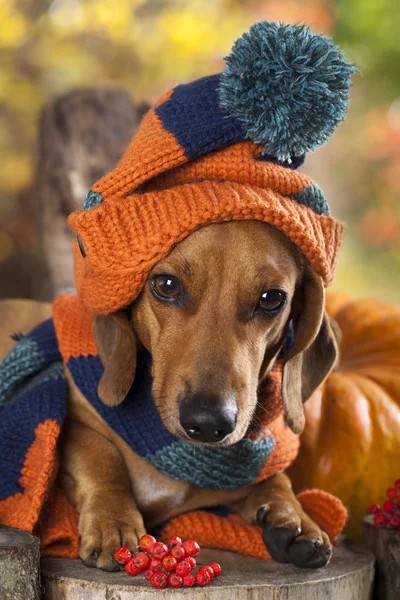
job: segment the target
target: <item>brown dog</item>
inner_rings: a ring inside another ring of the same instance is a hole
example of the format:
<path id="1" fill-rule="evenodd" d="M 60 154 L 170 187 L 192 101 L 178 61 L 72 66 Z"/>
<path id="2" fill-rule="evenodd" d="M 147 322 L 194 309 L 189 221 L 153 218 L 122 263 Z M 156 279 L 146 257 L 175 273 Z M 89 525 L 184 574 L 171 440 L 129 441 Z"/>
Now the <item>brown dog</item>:
<path id="1" fill-rule="evenodd" d="M 109 316 L 95 316 L 94 328 L 96 343 L 105 370 L 99 385 L 99 395 L 107 405 L 116 405 L 123 401 L 134 379 L 137 351 L 143 345 L 152 355 L 153 396 L 163 423 L 172 434 L 191 443 L 226 446 L 237 442 L 244 436 L 256 409 L 258 387 L 274 364 L 284 341 L 288 320 L 293 319 L 295 336 L 294 346 L 285 360 L 282 395 L 287 422 L 294 432 L 300 432 L 304 424 L 302 404 L 329 373 L 337 359 L 337 345 L 329 320 L 324 312 L 324 289 L 321 279 L 311 268 L 296 246 L 272 226 L 254 221 L 210 225 L 195 232 L 174 248 L 169 256 L 155 266 L 141 295 L 128 309 Z M 134 453 L 120 436 L 110 429 L 80 392 L 67 372 L 70 387 L 69 416 L 64 433 L 61 464 L 63 488 L 80 515 L 79 526 L 81 537 L 80 556 L 86 565 L 108 570 L 114 570 L 113 552 L 120 544 L 133 548 L 146 529 L 191 509 L 221 504 L 231 505 L 250 523 L 258 521 L 264 528 L 263 539 L 273 559 L 309 567 L 321 567 L 330 560 L 331 546 L 327 535 L 304 513 L 293 492 L 288 477 L 280 473 L 259 484 L 231 491 L 204 489 L 166 476 Z"/>

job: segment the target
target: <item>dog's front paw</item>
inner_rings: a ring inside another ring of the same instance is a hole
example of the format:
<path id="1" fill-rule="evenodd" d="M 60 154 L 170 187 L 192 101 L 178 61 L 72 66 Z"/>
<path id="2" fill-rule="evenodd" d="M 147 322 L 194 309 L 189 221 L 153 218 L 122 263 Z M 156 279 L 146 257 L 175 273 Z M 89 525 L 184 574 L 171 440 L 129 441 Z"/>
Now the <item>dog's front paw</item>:
<path id="1" fill-rule="evenodd" d="M 304 513 L 300 507 L 287 502 L 272 502 L 260 507 L 257 513 L 257 522 L 263 529 L 262 536 L 265 545 L 274 560 L 280 562 L 291 563 L 300 567 L 319 568 L 327 565 L 332 555 L 332 546 L 328 536 Z"/>
<path id="2" fill-rule="evenodd" d="M 79 516 L 79 528 L 81 539 L 79 555 L 83 563 L 89 567 L 95 567 L 107 571 L 118 571 L 119 567 L 114 558 L 114 553 L 119 547 L 124 546 L 134 551 L 138 545 L 138 541 L 145 531 L 142 517 L 133 501 L 129 499 L 122 501 L 114 500 L 108 504 L 106 497 L 101 499 L 92 499 L 84 503 Z"/>

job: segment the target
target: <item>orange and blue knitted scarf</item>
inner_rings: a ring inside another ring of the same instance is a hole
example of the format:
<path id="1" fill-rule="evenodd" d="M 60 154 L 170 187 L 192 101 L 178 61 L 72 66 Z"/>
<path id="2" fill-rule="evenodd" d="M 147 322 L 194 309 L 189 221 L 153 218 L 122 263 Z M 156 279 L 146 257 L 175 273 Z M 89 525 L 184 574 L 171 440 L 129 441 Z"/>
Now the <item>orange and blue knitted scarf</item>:
<path id="1" fill-rule="evenodd" d="M 76 557 L 78 549 L 77 515 L 57 483 L 57 441 L 67 412 L 67 386 L 64 370 L 66 364 L 79 389 L 108 425 L 124 439 L 133 451 L 168 476 L 205 488 L 233 489 L 259 482 L 286 468 L 296 457 L 299 439 L 285 426 L 279 393 L 281 368 L 279 361 L 263 391 L 263 397 L 272 416 L 267 423 L 262 415 L 257 416 L 258 427 L 250 428 L 245 438 L 231 447 L 214 449 L 195 447 L 172 436 L 163 425 L 151 395 L 150 357 L 145 351 L 141 354 L 134 384 L 123 403 L 113 408 L 105 406 L 97 396 L 98 383 L 103 371 L 92 333 L 92 315 L 74 294 L 66 294 L 55 301 L 53 318 L 41 324 L 25 337 L 20 337 L 15 347 L 0 365 L 0 520 L 9 525 L 33 531 L 40 536 L 43 555 Z M 202 545 L 245 552 L 268 558 L 258 527 L 248 525 L 241 517 L 225 507 L 205 508 L 175 518 L 161 526 L 156 533 L 162 539 L 174 534 L 197 539 Z M 346 512 L 339 500 L 323 492 L 314 490 L 300 494 L 299 499 L 306 510 L 334 539 L 344 525 Z"/>

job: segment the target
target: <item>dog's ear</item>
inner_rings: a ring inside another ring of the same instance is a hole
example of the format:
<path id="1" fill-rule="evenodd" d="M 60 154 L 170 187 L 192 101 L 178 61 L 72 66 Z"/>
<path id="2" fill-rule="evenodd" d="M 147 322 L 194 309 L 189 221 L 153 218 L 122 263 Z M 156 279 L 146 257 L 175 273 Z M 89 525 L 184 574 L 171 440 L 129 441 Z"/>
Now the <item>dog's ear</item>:
<path id="1" fill-rule="evenodd" d="M 137 346 L 136 337 L 126 311 L 121 310 L 109 315 L 95 315 L 93 323 L 93 330 L 97 349 L 104 368 L 104 372 L 100 380 L 98 388 L 98 394 L 101 400 L 108 406 L 116 406 L 124 400 L 134 380 L 137 360 Z"/>
<path id="2" fill-rule="evenodd" d="M 288 425 L 294 433 L 301 433 L 305 423 L 303 404 L 326 377 L 334 366 L 338 357 L 338 350 L 337 337 L 324 308 L 324 290 L 321 278 L 311 269 L 306 269 L 301 287 L 298 291 L 301 299 L 295 301 L 296 313 L 293 317 L 294 337 L 294 345 L 286 357 L 283 368 L 282 394 L 284 410 Z"/>

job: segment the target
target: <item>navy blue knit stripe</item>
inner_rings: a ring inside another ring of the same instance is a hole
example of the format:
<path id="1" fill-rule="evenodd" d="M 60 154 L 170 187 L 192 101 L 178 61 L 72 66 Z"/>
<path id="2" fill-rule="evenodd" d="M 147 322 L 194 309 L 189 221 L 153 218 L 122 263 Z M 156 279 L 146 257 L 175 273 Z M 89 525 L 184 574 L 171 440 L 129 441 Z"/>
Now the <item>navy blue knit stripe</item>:
<path id="1" fill-rule="evenodd" d="M 0 409 L 0 500 L 3 500 L 9 496 L 23 491 L 19 481 L 27 452 L 35 438 L 35 430 L 38 425 L 49 419 L 54 420 L 61 426 L 66 413 L 66 381 L 63 375 L 59 375 L 54 378 L 50 378 L 20 395 L 16 400 Z"/>
<path id="2" fill-rule="evenodd" d="M 168 100 L 156 108 L 155 112 L 161 120 L 166 130 L 173 134 L 185 152 L 186 157 L 190 160 L 194 159 L 208 152 L 218 150 L 235 143 L 241 142 L 248 139 L 239 121 L 232 117 L 227 116 L 221 109 L 217 90 L 220 83 L 220 74 L 214 74 L 186 84 L 182 84 L 177 86 Z M 261 156 L 260 160 L 273 162 L 295 170 L 304 163 L 305 154 L 299 157 L 293 156 L 290 162 L 282 162 L 271 156 L 267 155 Z"/>
<path id="3" fill-rule="evenodd" d="M 97 394 L 97 389 L 103 370 L 100 360 L 97 356 L 89 356 L 68 359 L 68 367 L 75 382 L 83 394 L 115 432 L 119 434 L 135 452 L 144 457 L 148 454 L 152 454 L 174 442 L 175 438 L 167 431 L 163 425 L 152 397 L 151 392 L 152 381 L 149 369 L 150 354 L 141 352 L 138 358 L 135 380 L 133 385 L 123 403 L 118 406 L 110 408 L 101 401 Z"/>
<path id="4" fill-rule="evenodd" d="M 170 477 L 188 482 L 201 487 L 210 487 L 216 489 L 234 489 L 251 484 L 256 478 L 275 445 L 275 439 L 271 436 L 255 442 L 246 437 L 236 444 L 225 448 L 211 448 L 194 446 L 171 435 L 165 427 L 160 417 L 151 393 L 152 381 L 150 367 L 151 357 L 146 351 L 139 354 L 134 384 L 123 402 L 117 407 L 108 407 L 99 398 L 97 392 L 98 384 L 104 371 L 100 359 L 96 356 L 70 358 L 67 363 L 73 379 L 83 394 L 111 428 L 123 438 L 133 451 Z M 236 469 L 236 464 L 240 464 L 240 468 Z"/>
<path id="5" fill-rule="evenodd" d="M 41 353 L 47 362 L 57 361 L 61 361 L 62 359 L 58 346 L 53 319 L 48 319 L 36 327 L 29 333 L 27 337 L 35 342 L 40 349 Z"/>
<path id="6" fill-rule="evenodd" d="M 220 79 L 220 73 L 202 78 L 187 84 L 178 85 L 174 90 L 171 97 L 164 103 L 156 108 L 156 113 L 162 121 L 165 129 L 174 135 L 185 152 L 186 157 L 190 160 L 210 151 L 217 150 L 234 143 L 246 140 L 245 139 L 241 124 L 235 119 L 225 116 L 220 107 L 217 90 Z"/>

